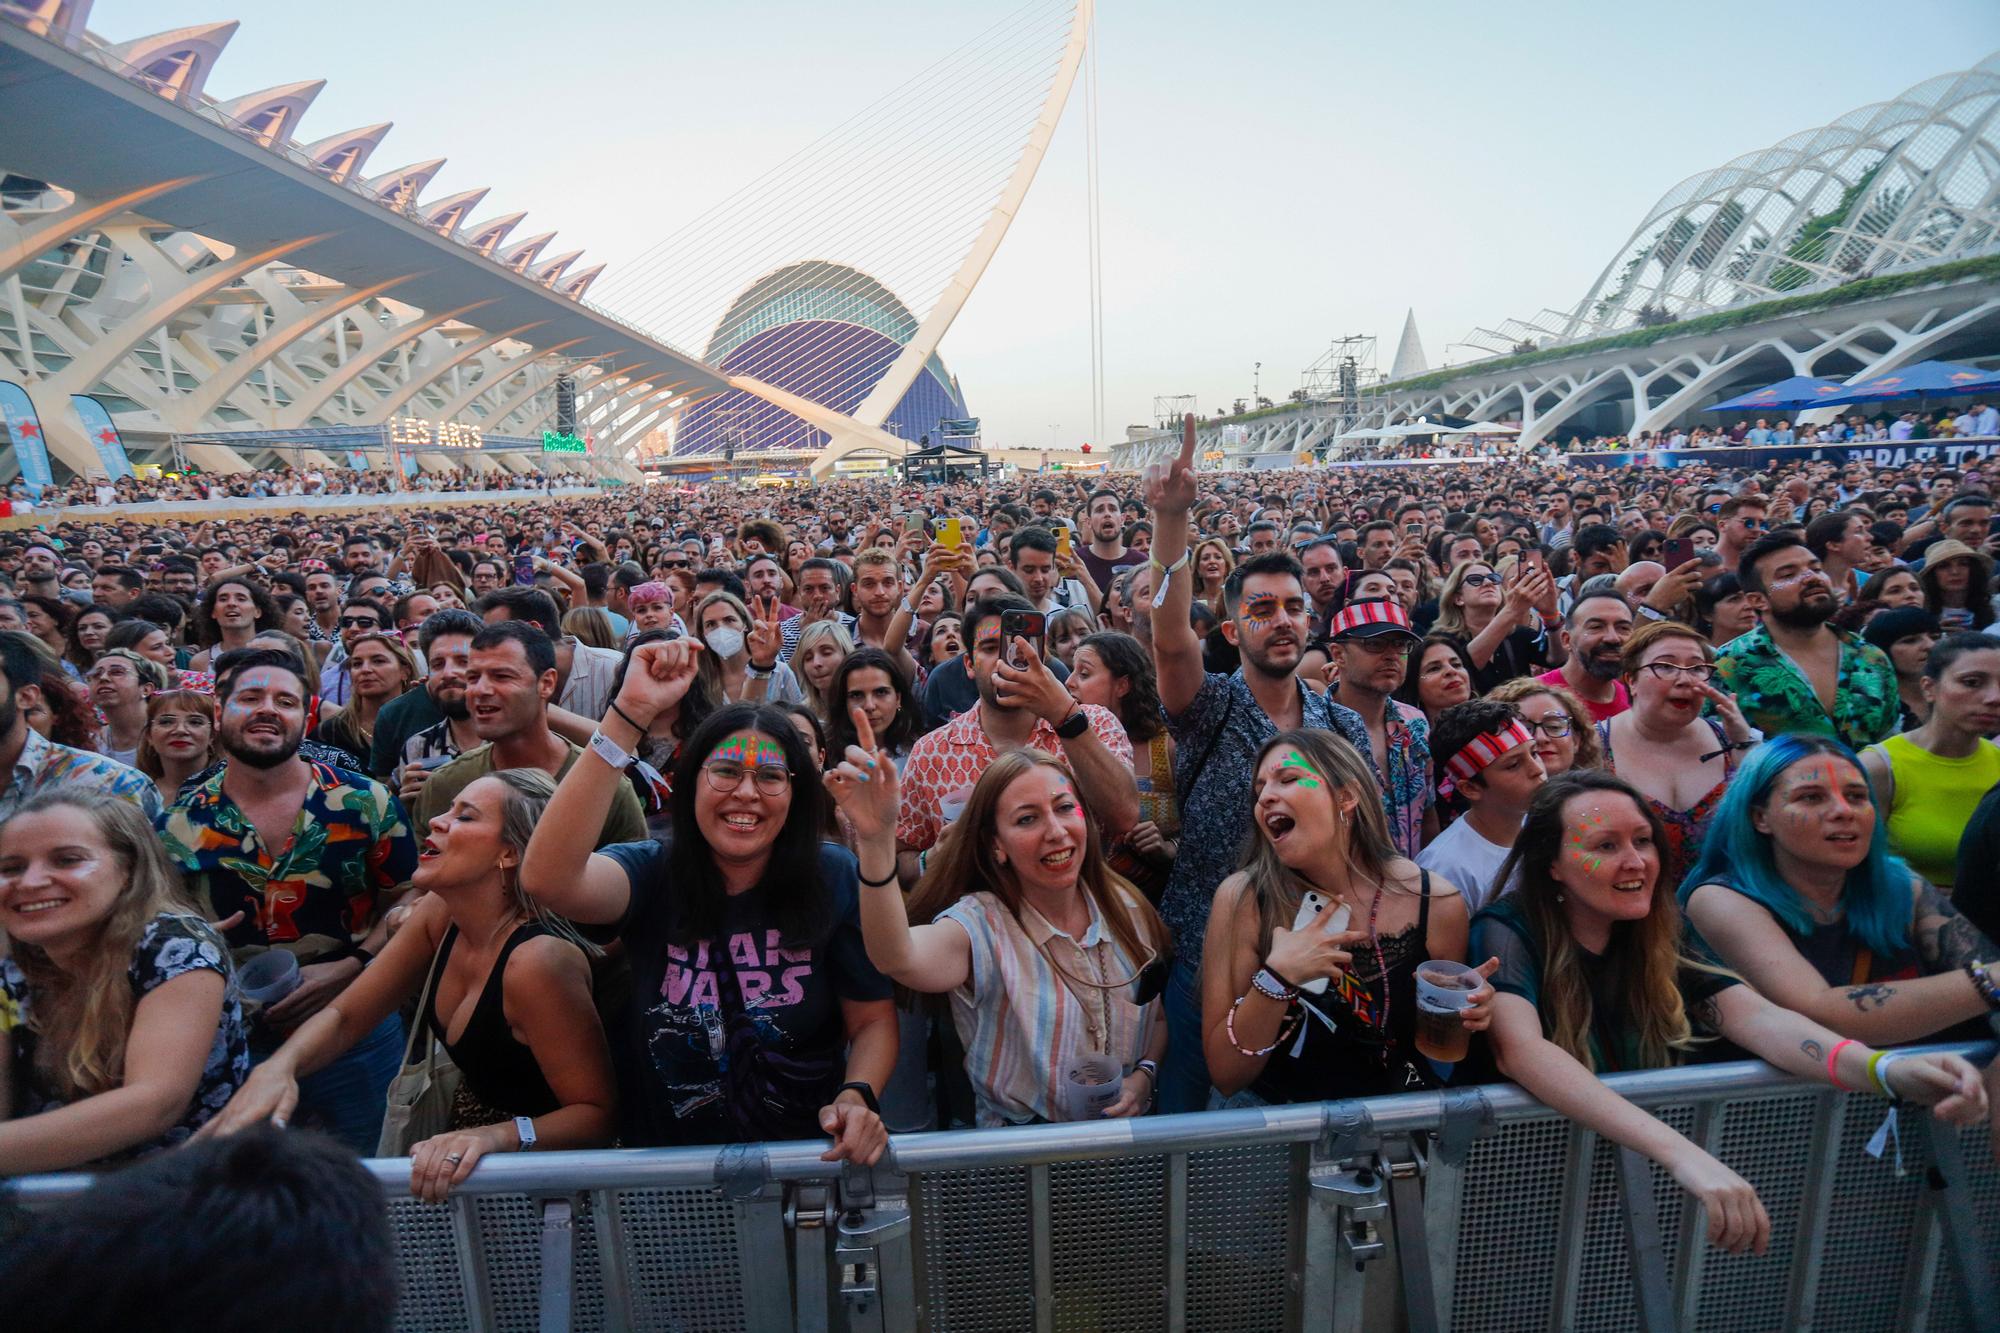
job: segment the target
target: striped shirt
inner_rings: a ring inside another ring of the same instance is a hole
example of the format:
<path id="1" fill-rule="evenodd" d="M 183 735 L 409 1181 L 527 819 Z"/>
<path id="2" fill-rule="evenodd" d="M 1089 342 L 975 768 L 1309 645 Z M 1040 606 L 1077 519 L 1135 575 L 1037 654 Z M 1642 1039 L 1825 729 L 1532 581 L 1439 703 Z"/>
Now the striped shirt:
<path id="1" fill-rule="evenodd" d="M 1093 900 L 1085 896 L 1091 919 L 1080 942 L 1072 939 L 1024 902 L 1019 919 L 992 893 L 980 892 L 965 896 L 937 917 L 963 927 L 971 940 L 972 978 L 950 994 L 955 1026 L 966 1049 L 965 1067 L 977 1098 L 976 1123 L 983 1128 L 1033 1120 L 1065 1120 L 1064 1073 L 1070 1060 L 1090 1052 L 1108 1053 L 1128 1072 L 1145 1053 L 1154 1025 L 1164 1019 L 1158 998 L 1142 1006 L 1134 1002 L 1138 975 L 1150 958 L 1131 958 L 1105 926 Z M 1130 979 L 1131 984 L 1113 989 L 1099 987 Z"/>

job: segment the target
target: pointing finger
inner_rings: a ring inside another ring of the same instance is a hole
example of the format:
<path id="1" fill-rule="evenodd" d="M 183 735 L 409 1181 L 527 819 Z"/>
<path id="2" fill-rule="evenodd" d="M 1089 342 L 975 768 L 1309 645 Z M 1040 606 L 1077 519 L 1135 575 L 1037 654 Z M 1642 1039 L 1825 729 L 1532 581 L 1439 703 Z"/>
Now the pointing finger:
<path id="1" fill-rule="evenodd" d="M 872 726 L 864 709 L 857 705 L 850 708 L 850 715 L 855 725 L 857 745 L 871 756 L 875 752 L 876 744 Z"/>
<path id="2" fill-rule="evenodd" d="M 1191 466 L 1194 460 L 1196 445 L 1196 429 L 1195 418 L 1192 413 L 1186 413 L 1183 419 L 1183 439 L 1180 460 L 1183 465 Z"/>

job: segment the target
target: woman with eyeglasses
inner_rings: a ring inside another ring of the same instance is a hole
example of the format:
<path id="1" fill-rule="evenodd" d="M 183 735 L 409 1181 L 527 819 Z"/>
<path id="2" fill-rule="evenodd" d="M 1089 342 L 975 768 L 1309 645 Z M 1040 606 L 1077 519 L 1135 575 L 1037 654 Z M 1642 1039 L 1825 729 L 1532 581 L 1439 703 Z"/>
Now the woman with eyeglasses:
<path id="1" fill-rule="evenodd" d="M 592 836 L 653 721 L 678 709 L 696 678 L 700 644 L 683 638 L 638 646 L 587 754 L 564 776 L 526 850 L 521 881 L 542 907 L 579 924 L 615 927 L 633 972 L 622 1138 L 633 1147 L 832 1137 L 825 1159 L 874 1164 L 887 1144 L 877 1100 L 897 1057 L 892 987 L 870 961 L 862 939 L 855 857 L 822 837 L 825 786 L 791 717 L 772 705 L 731 704 L 710 715 L 681 748 L 671 784 L 672 832 L 664 839 L 592 849 Z M 894 885 L 893 841 L 882 882 Z"/>
<path id="2" fill-rule="evenodd" d="M 1699 848 L 1742 752 L 1754 744 L 1755 735 L 1731 695 L 1717 686 L 1714 649 L 1692 627 L 1676 621 L 1649 621 L 1622 646 L 1622 673 L 1632 701 L 1629 710 L 1596 725 L 1605 771 L 1620 776 L 1637 790 L 1667 832 L 1663 858 L 1667 883 L 1676 885 Z"/>
<path id="3" fill-rule="evenodd" d="M 1603 758 L 1593 721 L 1579 699 L 1567 689 L 1529 676 L 1502 683 L 1483 697 L 1515 705 L 1535 737 L 1532 749 L 1551 779 L 1571 771 L 1598 768 Z"/>
<path id="4" fill-rule="evenodd" d="M 212 693 L 176 689 L 155 693 L 147 700 L 147 722 L 138 753 L 136 767 L 154 780 L 166 806 L 174 803 L 182 786 L 213 763 L 216 708 Z"/>
<path id="5" fill-rule="evenodd" d="M 855 710 L 857 740 L 827 781 L 860 840 L 862 923 L 870 957 L 894 980 L 918 994 L 948 994 L 981 1127 L 1081 1118 L 1092 1106 L 1072 1089 L 1088 1085 L 1102 1090 L 1097 1116 L 1140 1116 L 1152 1105 L 1167 1038 L 1160 992 L 1170 945 L 1166 928 L 1138 890 L 1111 869 L 1071 776 L 1058 760 L 1036 749 L 1007 750 L 982 773 L 961 814 L 938 845 L 907 905 L 895 882 L 896 772 L 886 752 L 875 750 L 866 716 Z"/>
<path id="6" fill-rule="evenodd" d="M 1430 633 L 1452 636 L 1464 644 L 1473 669 L 1473 694 L 1480 694 L 1516 676 L 1540 674 L 1564 659 L 1558 640 L 1548 632 L 1541 617 L 1556 618 L 1555 587 L 1545 570 L 1531 565 L 1515 567 L 1511 582 L 1505 582 L 1486 561 L 1470 560 L 1453 567 L 1439 593 L 1439 613 Z"/>

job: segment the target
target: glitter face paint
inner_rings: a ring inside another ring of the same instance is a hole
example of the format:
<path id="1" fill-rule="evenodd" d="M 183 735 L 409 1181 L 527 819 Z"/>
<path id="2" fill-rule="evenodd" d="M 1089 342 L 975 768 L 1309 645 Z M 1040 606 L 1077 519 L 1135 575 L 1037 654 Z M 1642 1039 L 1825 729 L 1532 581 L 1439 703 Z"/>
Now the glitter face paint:
<path id="1" fill-rule="evenodd" d="M 1570 831 L 1568 839 L 1570 846 L 1570 856 L 1589 873 L 1595 875 L 1600 869 L 1604 860 L 1602 856 L 1586 849 L 1596 832 L 1604 823 L 1601 807 L 1593 806 Z"/>

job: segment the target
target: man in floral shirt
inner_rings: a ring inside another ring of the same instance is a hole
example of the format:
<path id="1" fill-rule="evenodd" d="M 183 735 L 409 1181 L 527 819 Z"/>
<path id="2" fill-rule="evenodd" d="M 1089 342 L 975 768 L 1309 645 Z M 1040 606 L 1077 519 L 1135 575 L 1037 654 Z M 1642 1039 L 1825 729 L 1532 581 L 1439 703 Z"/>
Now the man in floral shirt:
<path id="1" fill-rule="evenodd" d="M 1747 549 L 1738 567 L 1740 585 L 1763 602 L 1763 624 L 1725 645 L 1717 662 L 1720 686 L 1733 694 L 1746 719 L 1767 736 L 1798 732 L 1835 737 L 1857 751 L 1894 733 L 1899 718 L 1899 694 L 1893 666 L 1884 652 L 1828 624 L 1839 603 L 1820 562 L 1796 535 L 1780 533 L 1761 539 Z"/>
<path id="2" fill-rule="evenodd" d="M 299 988 L 261 1010 L 253 1036 L 253 1051 L 267 1055 L 288 1033 L 337 996 L 360 972 L 386 937 L 381 915 L 405 886 L 417 863 L 417 847 L 395 795 L 365 776 L 307 761 L 297 754 L 305 725 L 307 691 L 300 663 L 283 650 L 246 649 L 224 654 L 217 666 L 218 742 L 226 762 L 205 780 L 190 785 L 160 820 L 168 855 L 183 869 L 197 902 L 219 922 L 237 918 L 226 936 L 232 948 L 283 947 L 301 955 Z M 358 1151 L 372 1154 L 379 1134 L 386 1089 L 400 1062 L 401 1020 L 393 1013 L 344 1057 L 300 1082 L 300 1105 Z"/>

